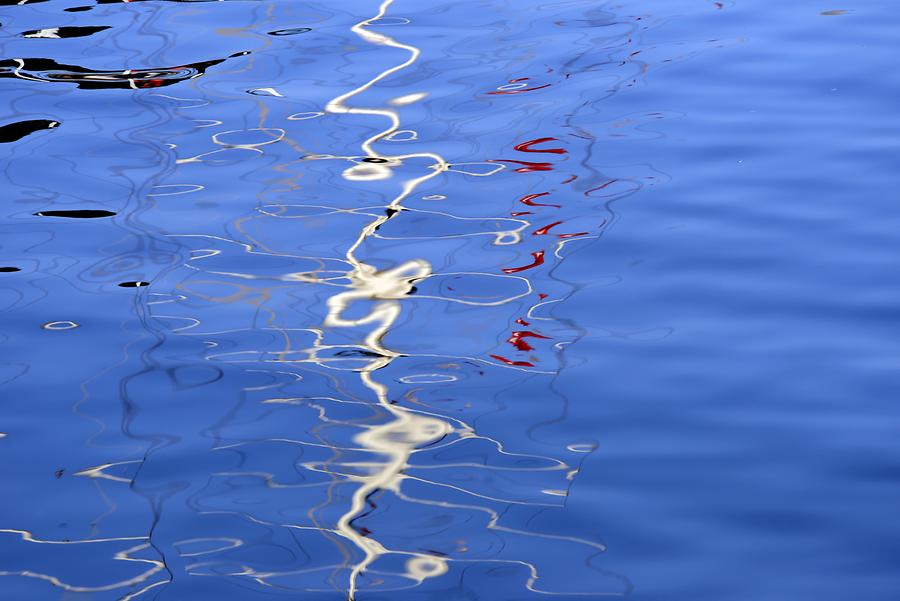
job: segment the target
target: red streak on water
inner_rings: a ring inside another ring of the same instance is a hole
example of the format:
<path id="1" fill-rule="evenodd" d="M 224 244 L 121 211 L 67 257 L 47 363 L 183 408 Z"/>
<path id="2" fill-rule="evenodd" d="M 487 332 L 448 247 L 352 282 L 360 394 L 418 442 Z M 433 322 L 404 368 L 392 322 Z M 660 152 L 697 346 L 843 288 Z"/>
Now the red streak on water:
<path id="1" fill-rule="evenodd" d="M 514 361 L 498 355 L 491 355 L 489 356 L 508 365 L 514 366 L 525 367 L 534 367 L 534 364 L 524 361 Z"/>
<path id="2" fill-rule="evenodd" d="M 557 237 L 562 239 L 571 238 L 588 234 L 590 232 L 577 232 L 579 233 L 558 234 Z"/>
<path id="3" fill-rule="evenodd" d="M 532 149 L 531 146 L 557 140 L 556 138 L 550 137 L 544 137 L 525 142 L 514 146 L 514 149 L 521 152 L 542 153 L 563 154 L 567 154 L 566 150 L 562 148 L 538 149 Z"/>
<path id="4" fill-rule="evenodd" d="M 573 174 L 571 177 L 560 183 L 564 184 L 571 183 L 571 182 L 576 180 L 577 179 L 577 175 Z"/>
<path id="5" fill-rule="evenodd" d="M 523 319 L 520 318 L 516 319 L 516 323 L 517 323 L 524 326 L 528 326 L 531 324 Z"/>
<path id="6" fill-rule="evenodd" d="M 515 172 L 520 173 L 525 173 L 535 171 L 550 171 L 554 169 L 550 163 L 530 162 L 511 160 L 489 160 L 489 162 L 501 162 L 518 164 L 525 166 L 515 169 Z"/>
<path id="7" fill-rule="evenodd" d="M 561 205 L 552 204 L 548 204 L 534 203 L 533 199 L 549 195 L 548 191 L 543 193 L 531 194 L 523 197 L 518 201 L 529 206 L 537 207 L 538 206 L 550 207 L 561 208 Z"/>
<path id="8" fill-rule="evenodd" d="M 563 223 L 563 221 L 557 221 L 553 223 L 538 229 L 532 232 L 532 235 L 545 235 L 549 233 L 549 230 Z"/>
<path id="9" fill-rule="evenodd" d="M 538 295 L 541 300 L 548 298 L 548 295 L 543 293 L 539 293 Z"/>
<path id="10" fill-rule="evenodd" d="M 506 268 L 502 269 L 503 272 L 508 274 L 515 273 L 523 271 L 542 265 L 544 262 L 544 250 L 531 253 L 531 254 L 534 259 L 532 263 L 524 266 L 512 268 Z"/>
<path id="11" fill-rule="evenodd" d="M 533 214 L 533 212 L 529 211 L 523 211 L 521 212 L 514 212 L 510 213 L 511 216 L 516 217 L 520 216 Z"/>
<path id="12" fill-rule="evenodd" d="M 612 179 L 597 187 L 593 188 L 589 190 L 584 193 L 585 196 L 589 196 L 591 192 L 592 192 L 603 189 L 614 183 L 618 181 L 618 179 Z"/>
<path id="13" fill-rule="evenodd" d="M 530 345 L 523 339 L 530 337 L 541 339 L 549 339 L 548 337 L 529 331 L 514 331 L 511 337 L 506 341 L 521 351 L 530 351 L 535 349 Z"/>

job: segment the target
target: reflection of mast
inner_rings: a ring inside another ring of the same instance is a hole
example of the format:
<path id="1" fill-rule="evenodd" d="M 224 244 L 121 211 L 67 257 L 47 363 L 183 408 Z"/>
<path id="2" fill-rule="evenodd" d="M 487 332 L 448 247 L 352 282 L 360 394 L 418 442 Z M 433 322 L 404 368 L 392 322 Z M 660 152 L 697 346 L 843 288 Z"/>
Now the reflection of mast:
<path id="1" fill-rule="evenodd" d="M 383 425 L 371 426 L 355 437 L 355 441 L 363 447 L 387 457 L 383 464 L 370 464 L 374 468 L 371 475 L 354 477 L 362 482 L 353 495 L 351 506 L 340 518 L 336 530 L 355 543 L 365 554 L 365 558 L 354 567 L 350 577 L 349 600 L 354 598 L 359 575 L 386 550 L 373 538 L 364 536 L 352 527 L 352 520 L 364 510 L 369 495 L 380 490 L 393 490 L 399 493 L 399 484 L 411 455 L 418 446 L 438 440 L 453 430 L 451 425 L 443 420 L 410 412 L 389 402 L 388 388 L 372 378 L 373 372 L 388 365 L 399 355 L 383 346 L 382 340 L 401 313 L 399 300 L 409 292 L 414 280 L 429 275 L 431 266 L 423 260 L 413 260 L 393 269 L 378 273 L 368 264 L 360 263 L 351 278 L 353 289 L 333 296 L 327 301 L 329 312 L 324 325 L 328 327 L 346 327 L 370 324 L 375 325 L 362 345 L 378 355 L 359 370 L 361 382 L 374 393 L 379 405 L 391 414 L 393 420 Z M 407 563 L 407 576 L 419 581 L 446 572 L 446 563 L 427 554 L 409 553 L 412 557 Z M 340 313 L 356 299 L 378 300 L 375 306 L 363 319 L 345 320 Z"/>
<path id="2" fill-rule="evenodd" d="M 364 553 L 364 558 L 354 566 L 350 575 L 348 600 L 355 599 L 359 577 L 386 550 L 378 541 L 357 531 L 351 521 L 364 510 L 368 496 L 379 490 L 399 490 L 399 483 L 413 451 L 421 445 L 438 440 L 453 430 L 450 422 L 410 412 L 389 402 L 387 387 L 373 379 L 373 372 L 388 365 L 399 355 L 383 346 L 382 340 L 401 313 L 400 300 L 410 292 L 414 281 L 431 275 L 431 264 L 421 259 L 411 260 L 397 267 L 380 272 L 356 258 L 356 251 L 390 216 L 378 216 L 365 226 L 345 255 L 352 268 L 349 274 L 350 289 L 330 297 L 327 302 L 328 312 L 324 325 L 328 327 L 352 327 L 372 324 L 373 328 L 365 338 L 363 346 L 377 355 L 359 370 L 361 383 L 371 390 L 378 402 L 394 419 L 386 424 L 369 427 L 354 438 L 358 444 L 388 458 L 384 462 L 373 466 L 371 475 L 354 477 L 362 483 L 354 492 L 350 507 L 338 520 L 337 531 L 350 540 Z M 406 50 L 411 55 L 403 63 L 387 69 L 363 85 L 332 100 L 326 106 L 327 112 L 379 116 L 389 119 L 391 126 L 361 143 L 366 156 L 387 161 L 355 165 L 344 172 L 345 178 L 356 181 L 390 178 L 392 166 L 407 158 L 430 158 L 436 162 L 425 175 L 404 181 L 401 191 L 388 205 L 388 209 L 396 209 L 419 185 L 446 170 L 448 166 L 442 157 L 429 153 L 384 157 L 371 148 L 374 143 L 398 131 L 401 125 L 396 110 L 347 107 L 345 101 L 367 90 L 380 81 L 413 64 L 421 54 L 419 49 L 367 29 L 372 22 L 383 17 L 394 0 L 384 0 L 376 15 L 353 26 L 352 31 L 368 42 Z M 419 582 L 447 571 L 446 561 L 426 554 L 409 552 L 405 576 Z M 343 311 L 355 300 L 376 301 L 374 308 L 365 317 L 350 320 L 342 317 Z M 418 100 L 422 95 L 400 99 L 406 102 Z"/>

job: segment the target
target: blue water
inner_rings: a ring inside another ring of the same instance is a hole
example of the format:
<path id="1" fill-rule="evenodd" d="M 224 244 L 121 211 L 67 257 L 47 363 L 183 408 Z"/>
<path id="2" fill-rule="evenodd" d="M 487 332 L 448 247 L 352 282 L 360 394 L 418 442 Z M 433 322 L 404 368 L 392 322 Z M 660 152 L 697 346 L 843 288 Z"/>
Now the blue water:
<path id="1" fill-rule="evenodd" d="M 580 599 L 627 596 L 646 601 L 889 601 L 900 595 L 900 410 L 897 258 L 900 254 L 900 121 L 896 117 L 900 20 L 895 2 L 636 1 L 328 1 L 263 0 L 93 2 L 48 0 L 0 3 L 0 149 L 3 163 L 0 292 L 0 600 L 248 600 L 278 598 L 367 601 Z"/>

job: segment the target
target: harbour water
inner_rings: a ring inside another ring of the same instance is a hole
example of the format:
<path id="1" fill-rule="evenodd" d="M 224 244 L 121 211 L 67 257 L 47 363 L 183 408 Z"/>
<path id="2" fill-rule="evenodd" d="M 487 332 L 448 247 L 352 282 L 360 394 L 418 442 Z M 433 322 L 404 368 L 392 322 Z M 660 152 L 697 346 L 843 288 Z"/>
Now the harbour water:
<path id="1" fill-rule="evenodd" d="M 900 484 L 898 297 L 900 120 L 896 118 L 900 16 L 888 0 L 831 5 L 816 1 L 383 0 L 132 0 L 0 1 L 0 145 L 3 180 L 0 262 L 0 600 L 521 600 L 626 597 L 650 601 L 889 601 L 900 591 L 900 527 L 894 517 Z"/>

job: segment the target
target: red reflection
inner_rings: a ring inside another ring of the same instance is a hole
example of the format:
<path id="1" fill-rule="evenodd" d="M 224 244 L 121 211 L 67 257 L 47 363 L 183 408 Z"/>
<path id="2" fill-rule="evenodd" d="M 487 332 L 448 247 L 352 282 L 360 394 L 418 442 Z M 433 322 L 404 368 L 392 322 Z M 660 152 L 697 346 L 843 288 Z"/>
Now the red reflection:
<path id="1" fill-rule="evenodd" d="M 557 221 L 553 223 L 538 229 L 532 232 L 532 235 L 546 235 L 549 231 L 551 229 L 563 223 L 563 221 Z"/>
<path id="2" fill-rule="evenodd" d="M 567 154 L 566 150 L 562 148 L 538 149 L 532 149 L 531 146 L 557 140 L 556 138 L 550 137 L 544 137 L 525 142 L 514 146 L 514 149 L 521 152 L 542 153 L 563 154 Z"/>
<path id="3" fill-rule="evenodd" d="M 618 179 L 612 179 L 599 186 L 586 191 L 584 194 L 585 196 L 589 196 L 591 192 L 604 189 L 605 188 L 618 181 Z"/>
<path id="4" fill-rule="evenodd" d="M 508 365 L 514 366 L 527 367 L 534 367 L 534 364 L 524 361 L 514 361 L 498 355 L 491 355 L 489 356 Z"/>
<path id="5" fill-rule="evenodd" d="M 511 337 L 506 341 L 521 351 L 530 351 L 535 349 L 530 345 L 523 339 L 530 337 L 541 339 L 549 339 L 548 337 L 529 331 L 514 331 Z"/>
<path id="6" fill-rule="evenodd" d="M 531 254 L 534 259 L 532 263 L 524 266 L 512 268 L 505 268 L 501 270 L 506 274 L 515 273 L 523 271 L 542 265 L 544 262 L 544 250 L 532 253 Z"/>
<path id="7" fill-rule="evenodd" d="M 531 194 L 523 197 L 518 201 L 529 206 L 537 207 L 538 206 L 561 208 L 561 205 L 552 204 L 548 204 L 534 203 L 533 201 L 534 199 L 549 195 L 549 192 L 543 192 L 545 193 Z"/>
<path id="8" fill-rule="evenodd" d="M 489 160 L 489 162 L 501 162 L 518 164 L 524 166 L 513 170 L 518 173 L 525 173 L 535 171 L 550 171 L 554 169 L 550 163 L 531 162 L 512 160 Z"/>

